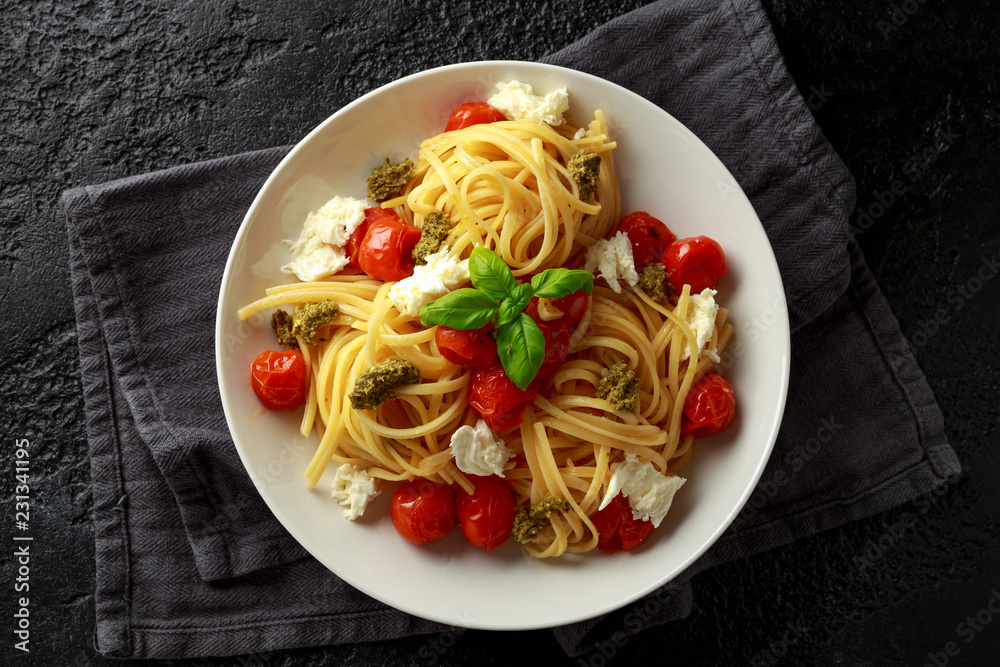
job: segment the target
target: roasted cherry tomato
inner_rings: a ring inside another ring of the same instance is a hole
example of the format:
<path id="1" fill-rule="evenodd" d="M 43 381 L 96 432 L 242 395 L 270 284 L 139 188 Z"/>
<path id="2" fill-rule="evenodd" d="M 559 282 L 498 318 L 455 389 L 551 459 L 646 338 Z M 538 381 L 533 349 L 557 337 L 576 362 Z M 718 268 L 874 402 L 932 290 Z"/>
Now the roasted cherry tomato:
<path id="1" fill-rule="evenodd" d="M 553 369 L 561 365 L 568 355 L 569 349 L 570 334 L 565 323 L 561 318 L 547 322 L 538 322 L 539 327 L 545 339 L 545 355 L 538 375 L 544 375 L 548 370 Z"/>
<path id="2" fill-rule="evenodd" d="M 459 105 L 452 114 L 446 126 L 446 131 L 452 131 L 479 124 L 485 124 L 505 120 L 504 114 L 484 102 L 471 102 Z"/>
<path id="3" fill-rule="evenodd" d="M 292 409 L 303 403 L 306 397 L 306 383 L 308 371 L 303 355 L 296 348 L 282 351 L 264 351 L 251 363 L 251 384 L 256 395 L 265 406 L 274 410 Z"/>
<path id="4" fill-rule="evenodd" d="M 660 261 L 663 253 L 667 246 L 675 240 L 675 235 L 658 219 L 645 212 L 639 211 L 626 216 L 620 223 L 618 231 L 623 232 L 627 235 L 631 243 L 635 268 L 640 270 L 648 264 Z"/>
<path id="5" fill-rule="evenodd" d="M 516 510 L 516 502 L 513 494 L 507 486 L 496 477 L 482 477 L 469 475 L 469 480 L 474 483 L 475 489 L 471 495 L 460 490 L 456 492 L 456 512 L 463 534 L 472 545 L 483 547 L 489 552 L 503 543 L 511 536 Z"/>
<path id="6" fill-rule="evenodd" d="M 345 252 L 349 259 L 348 267 L 359 269 L 361 268 L 358 260 L 361 245 L 371 224 L 379 220 L 388 219 L 397 222 L 402 222 L 401 218 L 392 210 L 379 207 L 373 207 L 365 210 L 365 217 L 349 238 L 344 247 Z"/>
<path id="7" fill-rule="evenodd" d="M 552 306 L 564 313 L 562 318 L 571 334 L 575 331 L 578 325 L 584 316 L 589 305 L 590 297 L 584 290 L 579 290 L 567 296 L 552 300 Z"/>
<path id="8" fill-rule="evenodd" d="M 568 355 L 571 335 L 585 312 L 590 297 L 583 291 L 578 291 L 566 297 L 552 300 L 552 305 L 564 314 L 552 320 L 542 320 L 538 312 L 538 297 L 533 297 L 525 311 L 539 327 L 545 339 L 545 354 L 539 375 L 544 375 L 548 369 L 552 369 L 560 365 Z"/>
<path id="9" fill-rule="evenodd" d="M 721 432 L 729 425 L 735 415 L 735 395 L 731 384 L 717 372 L 713 370 L 708 372 L 696 383 L 691 388 L 684 403 L 681 429 L 683 434 L 691 434 L 697 437 L 706 437 Z"/>
<path id="10" fill-rule="evenodd" d="M 486 367 L 493 363 L 497 355 L 497 345 L 490 333 L 490 327 L 468 330 L 457 330 L 438 325 L 435 337 L 439 351 L 449 362 L 468 367 Z"/>
<path id="11" fill-rule="evenodd" d="M 449 486 L 420 478 L 408 483 L 397 491 L 393 497 L 390 506 L 390 515 L 394 526 L 399 534 L 412 543 L 420 545 L 439 540 L 451 530 L 455 522 L 454 493 Z"/>
<path id="12" fill-rule="evenodd" d="M 710 237 L 699 236 L 676 240 L 668 245 L 662 256 L 662 262 L 669 273 L 668 280 L 678 294 L 686 283 L 691 285 L 691 294 L 697 294 L 707 288 L 715 288 L 718 279 L 727 273 L 725 255 L 720 245 Z"/>
<path id="13" fill-rule="evenodd" d="M 371 222 L 361 242 L 358 254 L 358 263 L 363 271 L 374 278 L 385 281 L 398 281 L 412 275 L 415 263 L 411 253 L 421 237 L 420 228 L 405 223 L 390 211 L 392 217 L 382 217 Z"/>
<path id="14" fill-rule="evenodd" d="M 650 521 L 633 518 L 632 511 L 625 497 L 619 492 L 605 508 L 592 514 L 590 518 L 598 532 L 598 548 L 603 552 L 611 554 L 621 551 L 630 551 L 646 540 L 655 528 Z"/>
<path id="15" fill-rule="evenodd" d="M 522 421 L 521 412 L 534 398 L 538 390 L 538 379 L 534 380 L 525 390 L 520 390 L 506 374 L 499 361 L 485 368 L 473 368 L 470 381 L 469 402 L 480 414 L 489 427 L 497 432 L 519 425 Z"/>

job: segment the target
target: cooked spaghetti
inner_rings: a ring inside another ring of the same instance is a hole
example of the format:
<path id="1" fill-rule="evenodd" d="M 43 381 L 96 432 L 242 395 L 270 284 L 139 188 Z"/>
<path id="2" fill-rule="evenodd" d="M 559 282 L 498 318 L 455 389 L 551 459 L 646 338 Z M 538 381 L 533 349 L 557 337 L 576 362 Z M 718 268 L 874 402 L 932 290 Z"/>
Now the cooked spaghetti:
<path id="1" fill-rule="evenodd" d="M 568 508 L 552 514 L 544 528 L 525 545 L 533 557 L 549 557 L 595 549 L 599 533 L 590 518 L 608 490 L 612 464 L 631 453 L 665 475 L 677 474 L 693 456 L 693 435 L 681 435 L 682 410 L 690 388 L 710 367 L 733 333 L 725 309 L 719 309 L 707 344 L 701 350 L 687 318 L 693 303 L 688 285 L 662 305 L 637 288 L 618 291 L 596 282 L 586 313 L 570 339 L 568 357 L 547 376 L 516 427 L 498 433 L 514 456 L 503 475 L 519 502 L 539 503 L 548 495 L 565 500 Z M 318 483 L 331 462 L 356 465 L 375 479 L 397 482 L 423 478 L 455 485 L 470 493 L 474 484 L 457 467 L 449 444 L 457 428 L 475 425 L 480 415 L 469 403 L 470 369 L 448 361 L 437 349 L 434 326 L 424 327 L 415 314 L 402 315 L 388 295 L 392 284 L 355 272 L 341 272 L 320 281 L 272 287 L 263 298 L 238 311 L 241 319 L 274 307 L 334 301 L 340 310 L 311 345 L 297 338 L 311 375 L 300 429 L 304 436 L 316 431 L 321 442 L 305 472 L 310 487 Z M 621 214 L 609 132 L 600 111 L 582 132 L 570 122 L 556 128 L 532 121 L 504 121 L 447 132 L 423 141 L 414 171 L 400 194 L 382 203 L 417 227 L 433 211 L 444 211 L 454 228 L 449 243 L 452 255 L 467 258 L 474 247 L 492 248 L 518 277 L 525 279 L 542 270 L 557 267 L 583 268 L 585 250 L 614 231 Z M 347 397 L 362 371 L 387 358 L 406 360 L 418 369 L 423 382 L 398 388 L 398 397 L 370 410 L 355 410 Z M 639 380 L 638 412 L 619 412 L 596 392 L 606 370 L 623 361 Z M 581 148 L 602 156 L 594 196 L 584 202 L 566 164 Z"/>
<path id="2" fill-rule="evenodd" d="M 603 113 L 598 111 L 581 139 L 573 139 L 578 128 L 568 123 L 555 128 L 541 122 L 509 121 L 471 126 L 462 130 L 443 133 L 422 142 L 418 164 L 404 194 L 382 204 L 386 207 L 396 206 L 403 218 L 419 226 L 425 216 L 438 209 L 448 214 L 456 230 L 453 251 L 467 257 L 473 246 L 484 246 L 497 252 L 518 277 L 545 269 L 566 265 L 596 240 L 604 237 L 619 220 L 620 205 L 612 155 L 615 143 L 610 141 Z M 566 167 L 569 158 L 582 149 L 602 156 L 600 175 L 593 201 L 582 201 Z"/>

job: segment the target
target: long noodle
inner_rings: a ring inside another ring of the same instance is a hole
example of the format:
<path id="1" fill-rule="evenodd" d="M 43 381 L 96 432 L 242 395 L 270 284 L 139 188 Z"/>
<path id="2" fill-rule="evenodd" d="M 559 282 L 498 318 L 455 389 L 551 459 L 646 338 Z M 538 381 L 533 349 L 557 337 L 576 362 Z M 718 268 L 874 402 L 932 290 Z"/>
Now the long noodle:
<path id="1" fill-rule="evenodd" d="M 700 353 L 686 318 L 691 301 L 687 287 L 666 306 L 654 302 L 640 290 L 614 291 L 596 283 L 588 311 L 570 342 L 570 354 L 524 411 L 522 424 L 499 435 L 522 463 L 505 471 L 505 478 L 521 502 L 538 502 L 548 493 L 567 500 L 570 509 L 552 515 L 550 524 L 526 546 L 532 557 L 549 557 L 595 549 L 598 537 L 590 519 L 608 488 L 611 464 L 632 453 L 665 474 L 677 474 L 694 455 L 693 437 L 680 435 L 681 409 L 691 385 L 711 367 L 710 354 Z M 307 437 L 315 427 L 321 441 L 305 472 L 310 487 L 317 484 L 331 463 L 365 467 L 371 477 L 393 483 L 421 477 L 458 485 L 470 493 L 473 484 L 456 466 L 449 447 L 452 434 L 462 425 L 474 425 L 480 415 L 468 403 L 470 371 L 445 360 L 436 348 L 434 327 L 424 328 L 416 317 L 401 316 L 387 296 L 391 284 L 347 272 L 316 282 L 275 287 L 238 312 L 241 320 L 268 309 L 332 300 L 340 305 L 340 315 L 321 330 L 315 346 L 299 341 L 312 376 L 300 431 Z M 451 251 L 466 258 L 475 246 L 491 247 L 520 277 L 558 266 L 580 267 L 587 247 L 610 234 L 621 216 L 609 131 L 600 110 L 579 139 L 572 123 L 556 128 L 541 123 L 510 121 L 485 124 L 440 134 L 423 142 L 412 178 L 399 196 L 382 204 L 418 226 L 431 211 L 444 211 L 452 223 Z M 371 410 L 353 410 L 347 396 L 358 374 L 381 359 L 402 358 L 418 367 L 424 382 L 401 388 L 399 398 Z M 595 394 L 604 370 L 617 362 L 626 362 L 640 381 L 639 413 L 621 413 Z M 570 157 L 583 148 L 602 155 L 597 189 L 591 201 L 583 202 L 565 166 Z M 720 354 L 733 332 L 721 308 L 707 349 Z M 686 348 L 691 358 L 680 360 Z"/>

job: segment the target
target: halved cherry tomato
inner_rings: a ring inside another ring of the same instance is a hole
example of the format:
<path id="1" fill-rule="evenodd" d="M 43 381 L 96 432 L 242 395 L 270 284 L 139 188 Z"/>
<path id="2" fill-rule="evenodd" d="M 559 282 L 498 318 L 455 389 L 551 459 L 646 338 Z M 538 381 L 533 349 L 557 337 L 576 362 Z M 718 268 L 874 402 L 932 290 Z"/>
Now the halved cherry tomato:
<path id="1" fill-rule="evenodd" d="M 358 259 L 362 242 L 371 224 L 379 220 L 388 219 L 402 223 L 402 219 L 392 210 L 379 207 L 366 208 L 364 219 L 350 236 L 344 247 L 345 253 L 349 259 L 348 267 L 361 269 Z"/>
<path id="2" fill-rule="evenodd" d="M 455 522 L 454 503 L 454 493 L 449 486 L 421 478 L 409 482 L 395 493 L 390 504 L 390 515 L 394 526 L 399 534 L 412 543 L 420 545 L 439 540 L 451 530 Z"/>
<path id="3" fill-rule="evenodd" d="M 362 270 L 369 275 L 382 281 L 398 281 L 412 275 L 415 264 L 412 253 L 422 233 L 418 227 L 406 224 L 393 213 L 391 217 L 384 217 L 372 221 L 360 245 L 358 253 L 358 262 Z"/>
<path id="4" fill-rule="evenodd" d="M 697 294 L 707 288 L 714 289 L 719 278 L 727 273 L 725 255 L 720 245 L 708 236 L 699 236 L 676 240 L 668 245 L 662 256 L 662 262 L 668 272 L 668 280 L 678 294 L 686 283 L 691 285 L 691 294 Z"/>
<path id="5" fill-rule="evenodd" d="M 513 494 L 507 486 L 496 477 L 482 477 L 469 475 L 469 479 L 476 487 L 471 495 L 461 491 L 457 491 L 456 504 L 456 511 L 461 528 L 467 540 L 473 545 L 483 547 L 489 551 L 504 543 L 512 534 L 513 523 L 516 513 L 516 502 Z"/>
<path id="6" fill-rule="evenodd" d="M 468 330 L 458 330 L 439 325 L 435 334 L 436 343 L 441 354 L 449 361 L 456 364 L 469 367 L 486 367 L 493 363 L 497 355 L 497 345 L 490 333 L 490 327 Z"/>
<path id="7" fill-rule="evenodd" d="M 618 551 L 630 551 L 646 540 L 655 528 L 650 521 L 633 518 L 632 511 L 625 497 L 619 492 L 605 508 L 594 513 L 590 517 L 598 532 L 598 548 L 605 553 L 612 554 Z"/>
<path id="8" fill-rule="evenodd" d="M 268 408 L 274 410 L 292 409 L 303 403 L 306 397 L 306 383 L 308 371 L 303 355 L 296 348 L 280 351 L 264 351 L 251 363 L 251 385 L 259 400 Z"/>
<path id="9" fill-rule="evenodd" d="M 502 431 L 518 425 L 522 422 L 521 412 L 534 398 L 538 391 L 539 380 L 535 380 L 524 390 L 519 389 L 506 374 L 499 361 L 485 368 L 474 368 L 470 379 L 469 402 L 480 414 L 489 427 L 496 431 Z"/>
<path id="10" fill-rule="evenodd" d="M 667 246 L 675 240 L 675 236 L 660 220 L 645 212 L 640 211 L 629 214 L 621 222 L 617 231 L 624 232 L 628 237 L 632 246 L 634 265 L 639 270 L 651 263 L 660 261 L 663 253 Z"/>
<path id="11" fill-rule="evenodd" d="M 731 384 L 717 372 L 713 370 L 708 372 L 696 383 L 691 388 L 685 400 L 681 426 L 682 434 L 690 433 L 696 437 L 706 437 L 721 432 L 730 424 L 735 414 L 735 395 Z"/>
<path id="12" fill-rule="evenodd" d="M 446 126 L 446 131 L 452 131 L 479 124 L 486 124 L 506 119 L 501 112 L 484 102 L 471 102 L 459 105 L 452 114 Z"/>

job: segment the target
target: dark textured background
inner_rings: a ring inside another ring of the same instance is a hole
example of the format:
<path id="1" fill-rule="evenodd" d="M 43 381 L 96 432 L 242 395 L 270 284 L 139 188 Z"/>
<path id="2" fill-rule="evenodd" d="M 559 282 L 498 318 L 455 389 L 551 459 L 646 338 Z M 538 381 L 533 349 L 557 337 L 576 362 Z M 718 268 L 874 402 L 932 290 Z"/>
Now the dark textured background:
<path id="1" fill-rule="evenodd" d="M 983 665 L 1000 663 L 1000 619 L 982 611 L 1000 582 L 1000 493 L 997 488 L 1000 355 L 1000 280 L 975 276 L 991 256 L 1000 259 L 1000 53 L 994 24 L 1000 7 L 985 0 L 957 4 L 928 0 L 859 3 L 842 0 L 763 0 L 788 65 L 823 129 L 857 178 L 859 211 L 853 217 L 862 247 L 943 409 L 948 434 L 964 466 L 962 478 L 939 493 L 889 512 L 698 576 L 692 617 L 583 656 L 579 665 L 630 664 L 638 660 L 684 664 L 924 664 Z M 7 0 L 0 15 L 0 178 L 2 305 L 0 324 L 0 430 L 5 454 L 21 436 L 34 442 L 30 656 L 12 649 L 13 571 L 11 552 L 13 473 L 10 455 L 2 456 L 0 530 L 2 664 L 49 665 L 103 663 L 93 650 L 93 537 L 90 487 L 63 216 L 58 203 L 61 190 L 232 153 L 292 143 L 340 106 L 379 85 L 424 68 L 466 60 L 495 58 L 536 59 L 643 2 L 406 2 L 392 1 L 272 3 L 264 0 L 160 1 L 65 0 L 56 2 Z M 569 664 L 547 630 L 513 635 L 473 631 L 393 642 L 303 650 L 187 664 L 505 664 L 528 655 Z M 954 641 L 957 657 L 942 653 Z"/>

